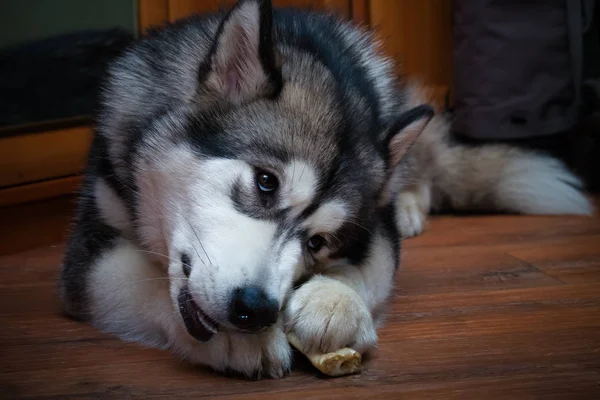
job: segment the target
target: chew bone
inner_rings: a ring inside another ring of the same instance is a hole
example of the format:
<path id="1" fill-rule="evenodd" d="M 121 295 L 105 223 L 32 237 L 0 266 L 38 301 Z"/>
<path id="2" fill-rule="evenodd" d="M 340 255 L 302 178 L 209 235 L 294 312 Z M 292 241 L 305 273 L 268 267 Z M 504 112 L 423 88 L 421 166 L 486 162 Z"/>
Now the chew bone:
<path id="1" fill-rule="evenodd" d="M 361 367 L 362 357 L 360 353 L 350 348 L 343 348 L 333 352 L 323 354 L 318 352 L 305 352 L 300 341 L 294 332 L 290 332 L 287 336 L 289 343 L 307 357 L 312 364 L 316 368 L 326 375 L 331 376 L 340 376 L 358 373 L 361 371 Z"/>

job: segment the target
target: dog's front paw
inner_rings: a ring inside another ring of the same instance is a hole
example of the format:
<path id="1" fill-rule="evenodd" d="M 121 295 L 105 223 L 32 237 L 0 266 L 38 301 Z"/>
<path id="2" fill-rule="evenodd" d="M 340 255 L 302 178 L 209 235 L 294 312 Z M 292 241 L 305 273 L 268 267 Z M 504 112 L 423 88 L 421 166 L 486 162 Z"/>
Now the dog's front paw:
<path id="1" fill-rule="evenodd" d="M 363 353 L 374 347 L 377 341 L 377 336 L 371 314 L 359 295 L 351 288 L 339 281 L 323 276 L 316 276 L 295 291 L 290 298 L 285 310 L 286 331 L 295 333 L 306 351 L 332 352 L 345 347 L 349 347 Z"/>
<path id="2" fill-rule="evenodd" d="M 257 334 L 252 334 L 236 332 L 219 333 L 221 343 L 213 343 L 218 347 L 213 349 L 213 368 L 223 372 L 243 375 L 249 379 L 272 378 L 281 378 L 291 370 L 292 358 L 291 348 L 283 331 L 280 327 L 272 327 L 265 331 Z"/>

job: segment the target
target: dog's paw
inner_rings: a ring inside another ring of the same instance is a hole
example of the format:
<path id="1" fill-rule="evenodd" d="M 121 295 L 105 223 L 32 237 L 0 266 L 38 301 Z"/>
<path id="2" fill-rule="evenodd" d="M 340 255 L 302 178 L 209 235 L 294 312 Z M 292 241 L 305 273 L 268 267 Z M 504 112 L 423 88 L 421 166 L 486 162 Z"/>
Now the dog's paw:
<path id="1" fill-rule="evenodd" d="M 422 233 L 425 227 L 426 215 L 423 210 L 423 208 L 419 203 L 419 194 L 408 191 L 407 192 L 398 193 L 397 204 L 397 223 L 398 229 L 402 237 L 405 238 L 416 236 Z"/>
<path id="2" fill-rule="evenodd" d="M 230 374 L 238 374 L 253 380 L 264 378 L 281 378 L 291 371 L 292 357 L 291 348 L 281 327 L 272 327 L 265 331 L 257 334 L 252 334 L 237 332 L 227 332 L 219 333 L 217 339 L 211 344 L 212 364 L 213 369 Z"/>
<path id="3" fill-rule="evenodd" d="M 295 333 L 302 345 L 305 352 L 310 351 L 331 352 L 346 347 L 350 347 L 361 353 L 365 352 L 374 347 L 377 341 L 377 335 L 371 314 L 362 300 L 354 290 L 341 282 L 324 276 L 316 276 L 294 291 L 284 311 L 284 318 L 286 322 L 286 331 Z"/>

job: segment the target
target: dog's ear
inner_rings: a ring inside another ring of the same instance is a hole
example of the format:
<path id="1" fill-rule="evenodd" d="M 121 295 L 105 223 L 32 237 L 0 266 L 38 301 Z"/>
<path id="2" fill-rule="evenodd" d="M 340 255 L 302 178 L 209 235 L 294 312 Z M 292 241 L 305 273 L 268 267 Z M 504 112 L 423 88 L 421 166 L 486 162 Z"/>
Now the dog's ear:
<path id="1" fill-rule="evenodd" d="M 421 105 L 410 109 L 399 116 L 390 127 L 384 140 L 388 150 L 389 157 L 388 165 L 390 169 L 396 167 L 414 143 L 434 115 L 434 111 L 432 107 L 428 105 Z"/>
<path id="2" fill-rule="evenodd" d="M 200 67 L 198 79 L 199 102 L 207 102 L 219 100 L 237 104 L 259 97 L 272 97 L 279 93 L 282 83 L 281 73 L 279 69 L 274 40 L 272 6 L 270 1 L 262 0 L 241 0 L 234 6 L 221 23 L 208 55 Z"/>

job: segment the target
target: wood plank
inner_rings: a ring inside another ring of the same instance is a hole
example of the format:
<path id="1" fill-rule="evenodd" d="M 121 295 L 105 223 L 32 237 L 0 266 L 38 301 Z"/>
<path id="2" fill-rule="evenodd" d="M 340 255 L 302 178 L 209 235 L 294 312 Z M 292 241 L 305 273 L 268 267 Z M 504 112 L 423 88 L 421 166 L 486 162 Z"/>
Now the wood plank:
<path id="1" fill-rule="evenodd" d="M 71 196 L 55 198 L 41 202 L 29 203 L 0 208 L 0 219 L 2 223 L 0 227 L 0 255 L 14 254 L 38 247 L 56 244 L 65 240 L 71 220 L 76 200 Z"/>
<path id="2" fill-rule="evenodd" d="M 80 173 L 84 167 L 92 137 L 92 127 L 76 127 L 0 138 L 0 188 L 39 181 L 51 178 L 63 177 Z"/>
<path id="3" fill-rule="evenodd" d="M 433 252 L 428 248 L 412 248 L 405 246 L 400 269 L 398 273 L 398 285 L 402 293 L 407 295 L 433 293 L 479 290 L 494 290 L 524 287 L 529 287 L 561 285 L 561 282 L 547 275 L 523 261 L 506 254 L 500 249 L 495 249 L 467 247 L 451 247 L 437 248 Z"/>
<path id="4" fill-rule="evenodd" d="M 45 181 L 21 185 L 0 189 L 0 208 L 8 206 L 42 200 L 65 195 L 72 194 L 78 191 L 81 181 L 81 175 L 53 179 Z"/>
<path id="5" fill-rule="evenodd" d="M 595 246 L 577 241 L 576 242 L 555 244 L 549 245 L 545 244 L 521 250 L 517 250 L 510 253 L 511 255 L 524 261 L 543 271 L 547 274 L 565 283 L 585 283 L 589 282 L 600 281 L 600 242 Z"/>
<path id="6" fill-rule="evenodd" d="M 100 369 L 92 367 L 73 368 L 62 370 L 62 379 L 53 379 L 53 374 L 47 370 L 6 375 L 0 380 L 11 379 L 7 385 L 22 379 L 32 384 L 24 393 L 18 385 L 5 386 L 5 392 L 12 398 L 22 398 L 26 392 L 29 398 L 49 399 L 64 398 L 64 393 L 69 393 L 69 398 L 103 398 L 186 399 L 206 398 L 213 399 L 275 399 L 279 400 L 294 399 L 363 399 L 375 396 L 379 399 L 513 399 L 598 399 L 597 373 L 591 370 L 582 370 L 570 364 L 558 365 L 554 370 L 532 367 L 507 371 L 504 377 L 484 369 L 479 371 L 481 376 L 477 379 L 466 380 L 459 374 L 445 378 L 436 373 L 412 374 L 396 364 L 396 375 L 388 379 L 371 375 L 365 383 L 357 377 L 332 379 L 308 379 L 297 382 L 296 388 L 285 384 L 298 376 L 292 375 L 288 380 L 252 383 L 223 378 L 214 378 L 209 385 L 202 369 L 178 368 L 173 365 L 166 372 L 163 364 L 148 362 L 128 363 L 125 367 Z"/>
<path id="7" fill-rule="evenodd" d="M 597 217 L 561 216 L 464 216 L 458 217 L 446 215 L 431 217 L 424 235 L 406 240 L 404 244 L 412 248 L 450 246 L 457 247 L 461 246 L 472 247 L 488 246 L 501 247 L 507 251 L 545 243 L 550 244 L 567 243 L 582 240 L 587 244 L 594 240 L 600 232 L 600 221 Z M 515 225 L 506 222 L 511 220 L 518 221 Z"/>

